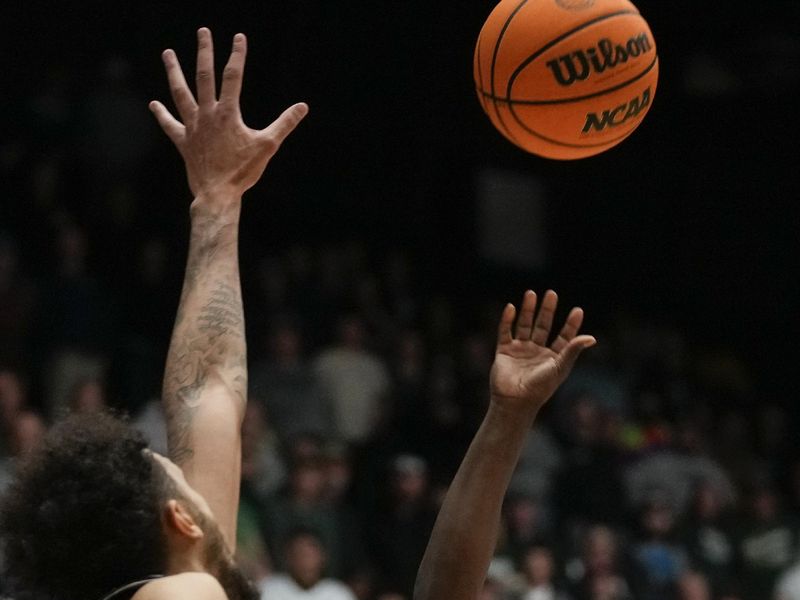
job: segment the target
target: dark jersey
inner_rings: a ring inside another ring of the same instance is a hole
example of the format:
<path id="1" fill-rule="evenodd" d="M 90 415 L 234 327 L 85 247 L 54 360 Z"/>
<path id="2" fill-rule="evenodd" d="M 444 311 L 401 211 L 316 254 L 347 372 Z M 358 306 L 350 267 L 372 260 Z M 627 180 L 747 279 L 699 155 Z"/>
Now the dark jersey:
<path id="1" fill-rule="evenodd" d="M 118 588 L 102 599 L 103 600 L 129 600 L 143 587 L 152 581 L 163 576 L 151 576 L 146 579 L 130 583 L 119 588 Z"/>

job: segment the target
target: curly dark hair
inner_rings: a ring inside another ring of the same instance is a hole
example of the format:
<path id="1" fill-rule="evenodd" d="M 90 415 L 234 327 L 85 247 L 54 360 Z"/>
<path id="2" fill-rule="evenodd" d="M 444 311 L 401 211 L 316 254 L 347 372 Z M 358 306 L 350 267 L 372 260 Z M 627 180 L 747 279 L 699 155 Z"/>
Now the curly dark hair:
<path id="1" fill-rule="evenodd" d="M 0 508 L 0 539 L 3 543 L 7 575 L 17 598 L 57 598 L 65 600 L 97 600 L 118 587 L 150 575 L 163 574 L 166 564 L 166 540 L 162 525 L 162 509 L 167 499 L 177 497 L 176 487 L 159 463 L 145 451 L 147 445 L 142 435 L 125 421 L 110 414 L 73 415 L 55 426 L 48 434 L 42 447 L 23 463 Z"/>

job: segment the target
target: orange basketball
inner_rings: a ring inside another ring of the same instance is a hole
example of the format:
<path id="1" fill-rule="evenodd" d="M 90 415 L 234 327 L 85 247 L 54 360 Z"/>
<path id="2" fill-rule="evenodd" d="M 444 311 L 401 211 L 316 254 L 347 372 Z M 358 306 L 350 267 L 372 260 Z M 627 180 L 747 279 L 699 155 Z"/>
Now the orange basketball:
<path id="1" fill-rule="evenodd" d="M 658 60 L 655 42 L 649 26 L 629 0 L 501 0 L 482 27 L 474 55 L 474 75 L 479 101 L 494 125 L 506 138 L 526 151 L 554 159 L 576 159 L 598 154 L 618 144 L 634 131 L 652 105 L 658 78 Z"/>

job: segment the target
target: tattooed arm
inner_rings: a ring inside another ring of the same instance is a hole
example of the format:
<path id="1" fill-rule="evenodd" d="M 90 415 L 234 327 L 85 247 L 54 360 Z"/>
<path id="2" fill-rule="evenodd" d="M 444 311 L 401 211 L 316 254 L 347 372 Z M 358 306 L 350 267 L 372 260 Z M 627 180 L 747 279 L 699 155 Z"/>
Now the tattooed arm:
<path id="1" fill-rule="evenodd" d="M 176 120 L 160 102 L 152 102 L 150 108 L 183 157 L 194 200 L 191 205 L 191 238 L 183 288 L 168 355 L 163 385 L 163 399 L 167 423 L 170 458 L 183 469 L 189 484 L 207 500 L 230 549 L 234 550 L 240 476 L 241 450 L 240 432 L 247 394 L 246 346 L 238 264 L 238 231 L 242 194 L 258 181 L 271 157 L 308 111 L 304 104 L 293 105 L 265 130 L 252 130 L 243 124 L 239 103 L 247 41 L 241 33 L 235 36 L 231 55 L 225 69 L 219 100 L 216 96 L 211 32 L 204 28 L 198 31 L 197 99 L 189 89 L 173 50 L 164 51 L 163 57 L 172 94 L 181 121 Z"/>

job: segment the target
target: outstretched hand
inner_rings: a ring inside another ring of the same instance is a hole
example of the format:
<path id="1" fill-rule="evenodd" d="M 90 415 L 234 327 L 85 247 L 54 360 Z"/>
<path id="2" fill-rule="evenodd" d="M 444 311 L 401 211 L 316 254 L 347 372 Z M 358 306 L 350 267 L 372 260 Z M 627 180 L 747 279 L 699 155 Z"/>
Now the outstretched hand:
<path id="1" fill-rule="evenodd" d="M 569 374 L 581 352 L 596 343 L 595 337 L 585 335 L 578 335 L 584 316 L 582 308 L 573 308 L 559 334 L 552 343 L 548 343 L 558 299 L 556 293 L 551 290 L 546 292 L 536 315 L 537 295 L 528 289 L 524 296 L 515 329 L 514 324 L 516 309 L 511 303 L 506 306 L 500 320 L 495 360 L 491 370 L 491 387 L 492 401 L 514 410 L 537 411 L 552 395 Z"/>
<path id="2" fill-rule="evenodd" d="M 173 100 L 181 120 L 176 119 L 159 101 L 150 102 L 150 107 L 161 127 L 177 147 L 185 162 L 190 189 L 196 198 L 217 196 L 238 198 L 258 181 L 267 165 L 282 143 L 308 112 L 308 106 L 302 103 L 291 106 L 274 123 L 262 130 L 255 130 L 246 126 L 242 119 L 239 103 L 247 46 L 246 37 L 241 33 L 234 36 L 232 52 L 224 71 L 219 99 L 216 92 L 212 35 L 206 27 L 197 32 L 198 40 L 196 81 L 197 94 L 196 99 L 189 88 L 174 50 L 165 50 L 162 56 L 165 66 Z"/>

